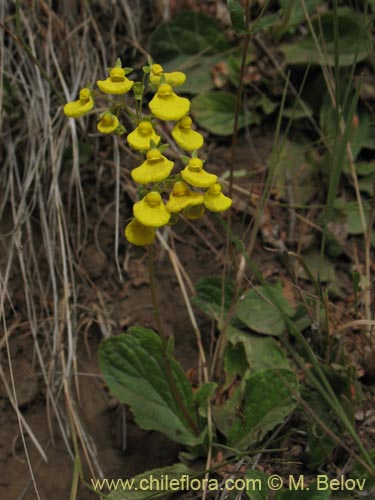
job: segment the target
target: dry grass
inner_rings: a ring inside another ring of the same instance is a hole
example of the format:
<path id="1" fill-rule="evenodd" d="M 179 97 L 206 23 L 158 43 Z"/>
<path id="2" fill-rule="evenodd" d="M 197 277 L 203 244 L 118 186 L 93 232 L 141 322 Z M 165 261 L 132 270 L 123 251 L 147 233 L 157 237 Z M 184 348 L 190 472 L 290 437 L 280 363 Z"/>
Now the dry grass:
<path id="1" fill-rule="evenodd" d="M 1 152 L 2 162 L 0 214 L 0 310 L 2 330 L 0 349 L 4 354 L 0 375 L 17 416 L 26 454 L 28 449 L 24 438 L 27 433 L 44 461 L 48 456 L 18 409 L 16 384 L 13 377 L 10 343 L 13 335 L 33 335 L 35 373 L 43 379 L 52 441 L 56 424 L 72 458 L 82 449 L 93 476 L 100 477 L 102 473 L 95 449 L 81 422 L 74 403 L 75 398 L 78 338 L 94 322 L 98 323 L 103 333 L 109 336 L 112 325 L 100 293 L 84 272 L 79 262 L 88 240 L 87 195 L 80 161 L 82 145 L 79 138 L 84 137 L 94 151 L 99 148 L 96 134 L 87 135 L 86 118 L 77 122 L 66 119 L 62 112 L 62 104 L 76 98 L 79 89 L 86 81 L 95 82 L 118 57 L 134 58 L 140 45 L 141 21 L 148 21 L 142 12 L 140 0 L 80 2 L 73 0 L 55 3 L 49 0 L 0 2 L 1 29 L 0 108 Z M 116 177 L 111 171 L 110 181 L 116 212 L 116 261 L 119 274 L 122 267 L 118 259 L 119 234 L 120 152 L 115 142 Z M 85 165 L 85 174 L 95 178 L 102 168 L 100 157 L 89 166 Z M 104 190 L 97 190 L 96 206 L 109 205 Z M 30 473 L 33 477 L 33 467 L 29 460 Z"/>

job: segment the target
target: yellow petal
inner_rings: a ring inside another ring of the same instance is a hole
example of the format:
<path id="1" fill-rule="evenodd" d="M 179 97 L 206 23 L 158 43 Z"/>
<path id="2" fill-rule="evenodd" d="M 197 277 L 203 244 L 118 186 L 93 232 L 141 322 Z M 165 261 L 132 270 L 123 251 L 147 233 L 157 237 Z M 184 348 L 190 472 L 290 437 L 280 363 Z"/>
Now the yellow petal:
<path id="1" fill-rule="evenodd" d="M 204 203 L 205 207 L 211 211 L 216 212 L 220 212 L 229 209 L 232 204 L 232 199 L 224 195 L 221 191 L 222 188 L 220 184 L 216 183 L 208 189 L 204 196 Z"/>
<path id="2" fill-rule="evenodd" d="M 172 132 L 172 135 L 176 143 L 183 149 L 189 151 L 198 150 L 203 146 L 204 140 L 203 136 L 199 133 L 191 129 L 191 117 L 184 117 L 180 122 L 176 124 Z"/>
<path id="3" fill-rule="evenodd" d="M 128 92 L 133 86 L 134 82 L 126 78 L 124 82 L 114 82 L 109 78 L 103 81 L 97 81 L 97 85 L 102 92 L 109 94 L 120 95 Z"/>
<path id="4" fill-rule="evenodd" d="M 157 117 L 165 121 L 174 120 L 178 120 L 185 116 L 189 112 L 190 106 L 190 101 L 187 99 L 176 95 L 169 84 L 161 84 L 159 87 L 157 92 L 149 103 L 149 107 L 152 113 Z"/>
<path id="5" fill-rule="evenodd" d="M 189 163 L 181 173 L 182 178 L 188 183 L 194 187 L 207 188 L 213 185 L 217 181 L 217 177 L 215 174 L 211 174 L 207 172 L 203 169 L 203 163 L 201 159 L 197 158 L 192 158 Z"/>
<path id="6" fill-rule="evenodd" d="M 186 75 L 182 72 L 178 72 L 165 73 L 163 67 L 158 64 L 151 65 L 150 80 L 151 83 L 158 85 L 160 84 L 161 77 L 163 74 L 166 83 L 173 87 L 177 87 L 182 85 L 186 80 Z"/>
<path id="7" fill-rule="evenodd" d="M 137 127 L 127 136 L 128 144 L 134 149 L 140 151 L 144 151 L 150 149 L 150 143 L 151 139 L 157 146 L 160 141 L 160 136 L 158 136 L 153 128 L 151 123 L 147 121 L 141 121 Z"/>
<path id="8" fill-rule="evenodd" d="M 104 134 L 108 134 L 112 133 L 116 130 L 119 125 L 119 121 L 117 117 L 111 113 L 109 112 L 105 112 L 98 123 L 97 126 L 98 131 Z"/>
<path id="9" fill-rule="evenodd" d="M 170 174 L 174 166 L 174 162 L 170 161 L 166 157 L 162 155 L 158 149 L 151 149 L 147 154 L 146 160 L 138 167 L 131 171 L 131 175 L 134 181 L 142 184 L 146 184 L 152 182 L 159 182 L 166 179 Z"/>
<path id="10" fill-rule="evenodd" d="M 155 230 L 153 227 L 145 226 L 135 219 L 134 219 L 125 227 L 125 236 L 128 241 L 133 244 L 139 246 L 145 246 L 149 245 L 153 243 L 155 238 Z"/>
<path id="11" fill-rule="evenodd" d="M 174 185 L 168 201 L 166 205 L 167 210 L 172 213 L 176 213 L 180 211 L 189 206 L 193 206 L 198 205 L 203 203 L 203 196 L 202 194 L 191 191 L 185 182 L 178 182 L 174 184 Z"/>
<path id="12" fill-rule="evenodd" d="M 94 105 L 94 99 L 92 98 L 90 90 L 87 88 L 85 88 L 80 90 L 79 98 L 77 101 L 66 103 L 63 110 L 65 115 L 71 118 L 78 118 L 86 114 L 93 109 Z"/>
<path id="13" fill-rule="evenodd" d="M 156 227 L 160 227 L 168 224 L 170 217 L 170 213 L 166 210 L 165 206 L 162 201 L 160 194 L 154 191 L 152 191 L 146 195 L 143 199 L 134 204 L 133 208 L 133 212 L 136 219 L 142 224 L 146 226 Z"/>

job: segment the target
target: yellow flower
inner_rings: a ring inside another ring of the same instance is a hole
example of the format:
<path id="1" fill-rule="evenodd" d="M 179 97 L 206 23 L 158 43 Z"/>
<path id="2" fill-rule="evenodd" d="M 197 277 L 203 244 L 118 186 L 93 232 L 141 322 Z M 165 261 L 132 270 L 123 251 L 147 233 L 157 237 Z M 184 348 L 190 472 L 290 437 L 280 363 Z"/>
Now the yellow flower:
<path id="1" fill-rule="evenodd" d="M 172 135 L 176 143 L 183 149 L 189 151 L 197 150 L 201 148 L 204 142 L 204 139 L 202 135 L 191 128 L 192 124 L 192 119 L 188 116 L 184 116 L 175 126 L 172 132 Z"/>
<path id="2" fill-rule="evenodd" d="M 155 95 L 149 103 L 149 107 L 152 113 L 157 117 L 165 121 L 172 120 L 178 120 L 185 116 L 189 111 L 190 107 L 190 103 L 188 99 L 176 95 L 170 85 L 165 83 L 160 85 Z"/>
<path id="3" fill-rule="evenodd" d="M 104 134 L 109 134 L 115 131 L 119 125 L 119 121 L 117 117 L 111 113 L 112 112 L 106 111 L 101 117 L 100 121 L 98 122 L 97 127 L 98 131 Z"/>
<path id="4" fill-rule="evenodd" d="M 206 172 L 203 168 L 203 163 L 201 159 L 197 158 L 191 158 L 188 164 L 185 169 L 181 171 L 181 175 L 184 180 L 191 185 L 195 187 L 207 188 L 213 185 L 217 180 L 217 176 L 213 174 Z"/>
<path id="5" fill-rule="evenodd" d="M 219 212 L 227 210 L 232 204 L 232 199 L 224 195 L 221 191 L 223 187 L 218 183 L 216 183 L 208 189 L 204 196 L 204 203 L 205 207 L 211 211 L 215 212 Z"/>
<path id="6" fill-rule="evenodd" d="M 124 68 L 115 67 L 110 70 L 110 76 L 106 80 L 100 81 L 102 80 L 97 81 L 97 85 L 101 91 L 107 94 L 114 94 L 118 95 L 126 93 L 132 88 L 134 82 L 130 80 L 125 76 L 125 72 Z"/>
<path id="7" fill-rule="evenodd" d="M 146 184 L 152 182 L 159 182 L 167 178 L 170 174 L 175 163 L 171 161 L 164 157 L 158 149 L 155 148 L 148 151 L 146 156 L 146 160 L 138 167 L 132 170 L 131 175 L 134 181 L 142 184 Z"/>
<path id="8" fill-rule="evenodd" d="M 63 109 L 65 116 L 73 118 L 78 118 L 86 114 L 93 109 L 94 105 L 94 100 L 91 95 L 91 91 L 87 88 L 80 89 L 79 98 L 77 101 L 66 103 Z"/>
<path id="9" fill-rule="evenodd" d="M 162 66 L 158 64 L 152 64 L 151 67 L 150 78 L 150 82 L 159 85 L 162 74 L 165 78 L 165 83 L 169 84 L 174 87 L 180 86 L 184 83 L 186 79 L 186 75 L 182 72 L 177 72 L 165 73 Z"/>
<path id="10" fill-rule="evenodd" d="M 150 139 L 157 145 L 160 141 L 160 137 L 155 132 L 151 123 L 147 121 L 141 121 L 138 125 L 127 137 L 130 146 L 134 149 L 140 151 L 144 151 L 150 149 Z"/>
<path id="11" fill-rule="evenodd" d="M 133 244 L 139 246 L 145 246 L 149 245 L 153 243 L 155 238 L 155 230 L 153 227 L 145 226 L 138 221 L 137 219 L 133 219 L 125 228 L 125 236 L 128 241 Z"/>
<path id="12" fill-rule="evenodd" d="M 168 224 L 170 217 L 170 213 L 167 211 L 160 195 L 158 192 L 152 191 L 147 194 L 143 199 L 135 203 L 133 207 L 133 212 L 135 217 L 139 222 L 145 226 L 160 227 Z"/>
<path id="13" fill-rule="evenodd" d="M 203 205 L 198 205 L 194 206 L 189 206 L 184 209 L 183 214 L 185 217 L 191 220 L 195 220 L 201 218 L 204 214 L 205 213 L 205 209 Z"/>
<path id="14" fill-rule="evenodd" d="M 176 182 L 174 185 L 168 201 L 166 205 L 167 210 L 172 213 L 176 213 L 180 211 L 189 206 L 193 206 L 198 205 L 203 203 L 203 196 L 199 193 L 194 192 L 189 189 L 188 185 L 184 182 Z"/>

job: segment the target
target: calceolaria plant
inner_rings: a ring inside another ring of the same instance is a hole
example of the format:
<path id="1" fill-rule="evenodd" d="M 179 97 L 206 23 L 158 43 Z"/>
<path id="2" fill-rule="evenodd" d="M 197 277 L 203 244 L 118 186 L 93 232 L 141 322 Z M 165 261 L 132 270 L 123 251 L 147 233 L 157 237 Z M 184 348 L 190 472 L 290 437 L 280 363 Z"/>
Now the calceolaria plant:
<path id="1" fill-rule="evenodd" d="M 135 128 L 125 136 L 129 146 L 140 153 L 143 157 L 139 165 L 131 171 L 132 180 L 141 185 L 142 198 L 134 204 L 133 211 L 134 217 L 125 228 L 125 237 L 130 243 L 140 246 L 148 246 L 154 242 L 156 228 L 177 223 L 180 214 L 192 220 L 202 217 L 206 209 L 215 212 L 226 211 L 233 201 L 222 193 L 222 186 L 218 183 L 217 176 L 207 171 L 198 153 L 204 143 L 203 135 L 193 129 L 193 122 L 189 115 L 190 100 L 175 93 L 175 88 L 183 84 L 186 78 L 185 74 L 178 71 L 167 73 L 160 64 L 154 64 L 149 58 L 149 64 L 143 68 L 144 75 L 142 82 L 134 82 L 126 77 L 132 68 L 123 68 L 119 58 L 114 67 L 110 69 L 108 78 L 97 81 L 98 92 L 87 87 L 80 91 L 78 100 L 65 105 L 64 110 L 65 115 L 72 118 L 79 118 L 94 110 L 95 100 L 104 101 L 106 110 L 99 115 L 97 128 L 100 133 L 121 135 L 126 133 L 121 120 L 131 123 Z M 189 152 L 191 156 L 181 155 L 182 168 L 178 171 L 173 161 L 169 160 L 165 152 L 168 148 L 168 144 L 163 144 L 157 130 L 160 121 L 175 122 L 172 131 L 173 140 L 181 150 Z M 149 88 L 154 94 L 148 104 L 148 113 L 142 106 L 144 94 Z M 133 109 L 125 95 L 133 91 L 134 103 Z M 125 96 L 121 100 L 117 96 Z"/>

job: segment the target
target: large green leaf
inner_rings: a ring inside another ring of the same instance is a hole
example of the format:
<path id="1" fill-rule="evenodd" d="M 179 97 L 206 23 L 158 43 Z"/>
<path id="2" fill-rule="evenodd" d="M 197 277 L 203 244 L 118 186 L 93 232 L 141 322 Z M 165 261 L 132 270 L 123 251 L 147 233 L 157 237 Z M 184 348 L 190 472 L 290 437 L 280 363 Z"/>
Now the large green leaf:
<path id="1" fill-rule="evenodd" d="M 129 405 L 137 423 L 142 429 L 160 431 L 173 440 L 188 445 L 196 445 L 200 440 L 195 436 L 175 400 L 167 376 L 160 338 L 155 332 L 149 329 L 138 327 L 129 328 L 128 334 L 124 334 L 102 341 L 100 348 L 100 367 L 105 380 L 111 391 L 121 402 Z M 182 400 L 190 414 L 192 419 L 195 420 L 194 411 L 192 389 L 179 363 L 170 356 L 170 362 L 175 383 Z"/>
<path id="2" fill-rule="evenodd" d="M 197 54 L 212 55 L 227 49 L 228 45 L 224 32 L 215 20 L 203 14 L 189 11 L 185 11 L 178 14 L 173 20 L 163 24 L 153 32 L 149 40 L 149 52 L 153 58 L 159 63 L 163 63 L 172 59 L 178 55 L 183 54 Z"/>
<path id="3" fill-rule="evenodd" d="M 111 492 L 108 497 L 111 500 L 144 500 L 152 498 L 165 498 L 170 494 L 176 493 L 179 489 L 179 482 L 182 486 L 182 480 L 183 476 L 190 476 L 195 473 L 184 464 L 178 463 L 173 465 L 148 471 L 129 479 L 117 480 L 116 486 L 116 490 Z M 167 487 L 173 485 L 173 489 Z M 164 479 L 168 477 L 168 482 Z M 152 477 L 153 482 L 149 481 Z"/>
<path id="4" fill-rule="evenodd" d="M 234 295 L 234 285 L 232 282 L 228 281 L 223 282 L 220 277 L 209 277 L 207 278 L 203 278 L 198 281 L 195 288 L 196 290 L 196 296 L 193 297 L 192 302 L 195 305 L 210 317 L 218 321 L 225 317 L 228 311 Z"/>
<path id="5" fill-rule="evenodd" d="M 182 71 L 186 74 L 187 78 L 184 84 L 178 88 L 178 93 L 198 94 L 210 90 L 214 87 L 211 71 L 211 68 L 220 61 L 222 60 L 222 57 L 218 55 L 208 56 L 201 56 L 197 57 L 189 54 L 179 54 L 179 55 L 167 62 L 163 63 L 163 68 L 165 72 L 178 71 Z"/>
<path id="6" fill-rule="evenodd" d="M 286 327 L 280 307 L 287 316 L 292 316 L 294 311 L 283 294 L 281 287 L 277 285 L 273 286 L 259 286 L 248 291 L 240 302 L 235 315 L 252 330 L 258 333 L 270 335 L 280 335 L 285 331 Z"/>
<path id="7" fill-rule="evenodd" d="M 297 404 L 294 394 L 298 391 L 298 383 L 296 375 L 292 371 L 285 369 L 269 369 L 258 371 L 248 377 L 245 382 L 242 404 L 236 415 L 227 435 L 228 441 L 228 445 L 236 449 L 243 450 L 247 449 L 251 445 L 261 441 L 267 433 L 283 422 L 286 417 L 296 408 Z"/>
<path id="8" fill-rule="evenodd" d="M 335 21 L 332 11 L 313 18 L 312 23 L 315 32 L 320 39 L 320 46 L 325 57 L 323 61 L 317 50 L 313 37 L 310 33 L 299 41 L 294 40 L 293 43 L 284 43 L 280 48 L 283 53 L 288 64 L 328 64 L 333 66 L 335 62 L 334 27 Z M 338 14 L 339 36 L 339 64 L 342 66 L 350 66 L 356 61 L 358 62 L 363 60 L 370 54 L 371 46 L 368 35 L 365 30 L 365 24 L 363 19 L 350 9 L 341 8 Z"/>
<path id="9" fill-rule="evenodd" d="M 268 500 L 269 496 L 269 490 L 268 486 L 267 481 L 268 476 L 264 473 L 262 471 L 249 469 L 245 474 L 244 478 L 246 482 L 246 494 L 250 500 Z"/>
<path id="10" fill-rule="evenodd" d="M 236 101 L 236 95 L 226 92 L 205 92 L 193 98 L 191 102 L 191 113 L 198 124 L 212 133 L 219 135 L 231 135 L 233 132 Z M 259 122 L 258 116 L 253 112 L 245 114 L 241 109 L 238 122 L 238 128 Z"/>
<path id="11" fill-rule="evenodd" d="M 282 8 L 283 16 L 283 24 L 285 21 L 285 30 L 288 30 L 305 21 L 305 15 L 302 3 L 301 1 L 294 1 L 293 7 L 289 13 L 289 16 L 286 20 L 290 6 L 291 0 L 279 0 L 279 3 Z M 323 0 L 305 0 L 306 9 L 310 15 L 319 4 L 323 3 Z"/>
<path id="12" fill-rule="evenodd" d="M 294 203 L 299 204 L 306 204 L 316 191 L 316 182 L 314 168 L 308 160 L 309 151 L 311 151 L 311 145 L 302 135 L 296 140 L 288 139 L 284 142 L 279 154 L 279 160 L 275 169 L 274 176 L 274 180 L 277 191 L 277 195 L 284 200 L 289 200 L 292 193 Z"/>
<path id="13" fill-rule="evenodd" d="M 229 325 L 227 332 L 228 345 L 226 353 L 226 368 L 229 368 L 233 374 L 236 368 L 235 363 L 239 356 L 238 351 L 240 345 L 242 345 L 245 359 L 246 359 L 246 368 L 255 371 L 263 369 L 276 368 L 289 368 L 289 363 L 285 353 L 274 338 L 267 336 L 254 335 Z M 242 373 L 237 371 L 236 373 Z"/>

